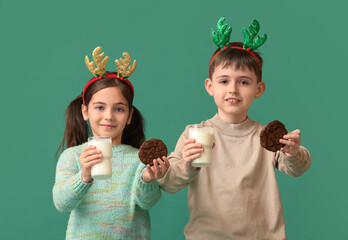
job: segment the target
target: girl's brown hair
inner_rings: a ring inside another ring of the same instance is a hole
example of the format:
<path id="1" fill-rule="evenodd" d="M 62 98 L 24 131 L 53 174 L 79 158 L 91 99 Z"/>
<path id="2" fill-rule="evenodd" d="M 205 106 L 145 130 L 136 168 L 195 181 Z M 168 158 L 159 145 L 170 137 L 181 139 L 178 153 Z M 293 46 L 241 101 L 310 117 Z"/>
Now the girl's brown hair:
<path id="1" fill-rule="evenodd" d="M 104 78 L 95 82 L 88 87 L 85 92 L 85 104 L 88 105 L 93 95 L 97 92 L 105 88 L 112 87 L 116 87 L 120 89 L 123 95 L 128 102 L 129 110 L 134 109 L 133 112 L 131 123 L 124 128 L 121 141 L 122 144 L 127 144 L 137 148 L 145 141 L 144 126 L 144 120 L 139 110 L 133 106 L 133 95 L 130 86 L 123 81 L 115 78 Z M 86 122 L 83 118 L 81 107 L 83 103 L 82 94 L 80 94 L 69 104 L 66 110 L 66 127 L 62 141 L 58 149 L 57 154 L 61 150 L 82 144 L 83 143 L 87 142 L 89 135 L 91 135 L 91 130 Z M 108 73 L 117 74 L 113 72 L 105 72 Z"/>
<path id="2" fill-rule="evenodd" d="M 260 63 L 262 66 L 263 60 L 258 52 L 253 51 L 253 54 L 258 58 L 259 62 L 249 53 L 245 50 L 233 48 L 229 48 L 222 50 L 219 48 L 214 52 L 213 57 L 217 52 L 222 51 L 217 54 L 210 64 L 210 71 L 209 78 L 211 79 L 214 72 L 215 68 L 221 64 L 223 64 L 223 68 L 233 65 L 237 69 L 246 67 L 251 70 L 254 71 L 257 77 L 257 81 L 260 82 L 261 80 L 261 71 L 262 71 Z M 243 47 L 243 43 L 239 42 L 231 42 L 230 45 L 231 46 Z"/>

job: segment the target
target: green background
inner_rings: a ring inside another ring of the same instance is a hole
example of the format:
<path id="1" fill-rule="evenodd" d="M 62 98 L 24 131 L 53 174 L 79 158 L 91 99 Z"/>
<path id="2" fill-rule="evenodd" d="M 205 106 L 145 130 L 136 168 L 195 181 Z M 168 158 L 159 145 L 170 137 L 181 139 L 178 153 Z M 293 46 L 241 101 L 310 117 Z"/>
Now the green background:
<path id="1" fill-rule="evenodd" d="M 268 33 L 267 43 L 260 48 L 264 61 L 263 78 L 267 88 L 265 94 L 255 101 L 249 112 L 252 119 L 264 124 L 276 119 L 281 120 L 290 131 L 298 128 L 302 130 L 302 144 L 310 150 L 312 157 L 312 165 L 309 171 L 299 178 L 292 178 L 282 173 L 277 172 L 278 181 L 284 209 L 287 235 L 290 239 L 348 239 L 347 224 L 348 196 L 346 170 L 348 166 L 346 154 L 347 114 L 347 40 L 346 5 L 343 0 L 320 1 L 287 0 L 211 1 L 157 1 L 153 0 L 115 1 L 44 1 L 34 0 L 30 1 L 0 0 L 0 15 L 1 37 L 0 41 L 1 99 L 0 230 L 0 239 L 64 239 L 69 213 L 58 213 L 53 204 L 52 197 L 56 164 L 55 153 L 61 140 L 64 129 L 64 111 L 69 102 L 79 94 L 91 76 L 84 63 L 85 54 L 91 57 L 93 49 L 100 45 L 111 60 L 121 57 L 122 51 L 128 51 L 138 62 L 138 67 L 131 79 L 135 88 L 135 106 L 139 108 L 145 117 L 147 139 L 160 138 L 167 144 L 169 151 L 173 151 L 177 140 L 186 125 L 210 118 L 217 112 L 213 100 L 205 91 L 203 83 L 207 75 L 209 61 L 215 47 L 210 37 L 211 29 L 222 15 L 233 28 L 231 40 L 242 41 L 242 29 L 255 18 L 261 22 L 261 34 Z M 184 239 L 183 230 L 189 216 L 187 208 L 187 188 L 174 195 L 165 193 L 157 205 L 150 211 L 152 222 L 152 239 Z M 116 66 L 109 60 L 108 69 L 115 70 Z"/>

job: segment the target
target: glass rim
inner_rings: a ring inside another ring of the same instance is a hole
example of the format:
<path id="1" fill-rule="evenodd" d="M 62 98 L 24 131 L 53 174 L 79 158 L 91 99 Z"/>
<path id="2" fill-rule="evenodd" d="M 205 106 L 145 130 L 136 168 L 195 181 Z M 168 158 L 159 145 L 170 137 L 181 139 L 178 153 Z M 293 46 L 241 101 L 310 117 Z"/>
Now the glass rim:
<path id="1" fill-rule="evenodd" d="M 111 136 L 95 136 L 91 137 L 88 137 L 88 141 L 99 140 L 108 140 L 112 141 L 112 140 Z"/>

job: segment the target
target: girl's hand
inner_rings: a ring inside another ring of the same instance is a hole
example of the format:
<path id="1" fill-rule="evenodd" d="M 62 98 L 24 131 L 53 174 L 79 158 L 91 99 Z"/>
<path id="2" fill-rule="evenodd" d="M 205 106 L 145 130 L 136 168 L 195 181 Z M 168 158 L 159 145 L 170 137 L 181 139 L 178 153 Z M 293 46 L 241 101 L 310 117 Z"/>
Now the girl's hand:
<path id="1" fill-rule="evenodd" d="M 184 147 L 182 151 L 182 157 L 184 162 L 187 169 L 192 169 L 197 170 L 197 168 L 193 168 L 192 165 L 192 161 L 199 157 L 204 150 L 203 146 L 199 143 L 198 142 L 197 144 L 195 139 L 187 139 L 184 144 Z"/>
<path id="2" fill-rule="evenodd" d="M 92 166 L 102 161 L 102 154 L 100 150 L 95 147 L 97 146 L 92 145 L 88 145 L 83 151 L 79 158 L 81 166 L 82 172 L 82 180 L 87 183 L 92 181 L 91 170 Z"/>
<path id="3" fill-rule="evenodd" d="M 297 155 L 299 151 L 301 145 L 301 141 L 300 137 L 301 131 L 298 129 L 297 129 L 283 136 L 283 139 L 280 139 L 280 143 L 282 143 L 286 145 L 282 148 L 280 150 L 284 152 L 286 156 L 290 158 Z"/>
<path id="4" fill-rule="evenodd" d="M 167 171 L 170 165 L 169 161 L 168 161 L 167 157 L 163 156 L 163 160 L 160 158 L 154 159 L 153 162 L 154 166 L 150 166 L 150 164 L 147 165 L 145 170 L 142 175 L 142 178 L 144 182 L 148 183 L 158 179 L 163 178 Z"/>

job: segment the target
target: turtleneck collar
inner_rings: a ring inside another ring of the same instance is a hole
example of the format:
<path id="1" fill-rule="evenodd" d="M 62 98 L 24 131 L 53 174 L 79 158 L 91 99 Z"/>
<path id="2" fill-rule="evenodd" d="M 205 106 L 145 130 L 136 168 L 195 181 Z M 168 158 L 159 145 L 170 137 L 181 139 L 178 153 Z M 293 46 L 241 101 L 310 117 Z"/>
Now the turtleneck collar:
<path id="1" fill-rule="evenodd" d="M 207 121 L 213 125 L 215 130 L 219 131 L 221 134 L 230 136 L 235 137 L 242 137 L 248 135 L 252 132 L 253 132 L 256 127 L 256 122 L 247 117 L 246 120 L 241 123 L 237 124 L 230 124 L 224 121 L 216 114 L 215 116 Z"/>

